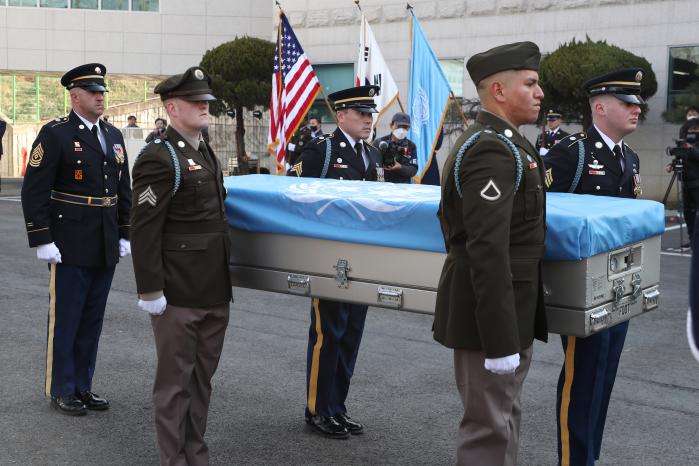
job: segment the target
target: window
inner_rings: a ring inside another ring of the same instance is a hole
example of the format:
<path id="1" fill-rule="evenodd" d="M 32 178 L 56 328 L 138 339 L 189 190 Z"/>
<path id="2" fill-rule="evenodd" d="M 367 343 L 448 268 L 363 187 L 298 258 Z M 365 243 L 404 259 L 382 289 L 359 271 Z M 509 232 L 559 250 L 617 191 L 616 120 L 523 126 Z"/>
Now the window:
<path id="1" fill-rule="evenodd" d="M 19 6 L 32 7 L 36 7 L 37 5 L 37 0 L 9 0 L 8 5 L 9 6 Z"/>
<path id="2" fill-rule="evenodd" d="M 682 114 L 683 119 L 686 106 L 699 104 L 699 45 L 695 46 L 673 47 L 670 48 L 670 54 L 668 74 L 668 84 L 667 113 L 675 113 Z"/>
<path id="3" fill-rule="evenodd" d="M 464 66 L 464 59 L 443 59 L 438 61 L 442 69 L 455 96 L 463 96 Z"/>
<path id="4" fill-rule="evenodd" d="M 344 63 L 339 64 L 315 65 L 313 68 L 326 96 L 334 92 L 354 86 L 354 63 Z M 334 118 L 324 100 L 322 93 L 319 93 L 316 101 L 308 112 L 308 116 L 320 116 L 323 122 L 333 122 Z"/>
<path id="5" fill-rule="evenodd" d="M 97 0 L 71 0 L 71 8 L 76 9 L 96 9 L 98 8 L 98 4 Z"/>
<path id="6" fill-rule="evenodd" d="M 159 0 L 132 0 L 132 11 L 150 11 L 157 12 L 159 8 Z"/>
<path id="7" fill-rule="evenodd" d="M 101 5 L 102 10 L 129 10 L 129 4 L 128 0 L 102 0 Z"/>
<path id="8" fill-rule="evenodd" d="M 40 7 L 57 8 L 67 8 L 68 6 L 68 1 L 66 0 L 40 0 Z"/>

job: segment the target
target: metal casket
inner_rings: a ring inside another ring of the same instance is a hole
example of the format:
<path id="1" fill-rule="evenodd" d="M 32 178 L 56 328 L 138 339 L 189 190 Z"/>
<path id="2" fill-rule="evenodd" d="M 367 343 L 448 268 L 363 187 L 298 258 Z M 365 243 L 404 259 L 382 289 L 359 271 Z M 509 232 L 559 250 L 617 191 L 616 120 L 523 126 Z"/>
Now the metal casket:
<path id="1" fill-rule="evenodd" d="M 332 239 L 318 237 L 317 228 L 310 226 L 291 209 L 266 212 L 261 206 L 266 200 L 260 193 L 262 188 L 247 186 L 243 189 L 230 184 L 248 176 L 226 180 L 229 193 L 227 205 L 249 203 L 244 220 L 230 221 L 231 215 L 240 215 L 239 205 L 228 212 L 233 242 L 231 269 L 235 286 L 426 313 L 434 313 L 437 286 L 446 254 L 435 245 L 443 242 L 434 213 L 418 215 L 418 223 L 434 223 L 432 233 L 418 235 L 412 248 L 389 247 L 381 244 L 363 244 L 341 240 L 349 235 L 341 227 Z M 547 217 L 549 236 L 554 235 L 550 246 L 557 250 L 544 263 L 544 284 L 549 330 L 554 333 L 579 336 L 587 336 L 658 307 L 660 239 L 657 224 L 653 235 L 645 231 L 646 238 L 611 248 L 606 237 L 590 243 L 589 226 L 591 220 L 587 217 L 580 232 L 575 223 L 566 223 L 562 214 L 556 214 L 553 219 Z M 287 187 L 292 180 L 269 180 L 275 190 Z M 392 231 L 392 237 L 405 238 L 404 223 Z M 428 247 L 418 241 L 422 240 L 434 242 Z M 332 180 L 315 180 L 312 184 L 328 182 Z M 358 183 L 362 185 L 380 185 L 380 183 Z M 569 255 L 573 260 L 561 260 Z M 362 231 L 353 233 L 361 237 Z"/>

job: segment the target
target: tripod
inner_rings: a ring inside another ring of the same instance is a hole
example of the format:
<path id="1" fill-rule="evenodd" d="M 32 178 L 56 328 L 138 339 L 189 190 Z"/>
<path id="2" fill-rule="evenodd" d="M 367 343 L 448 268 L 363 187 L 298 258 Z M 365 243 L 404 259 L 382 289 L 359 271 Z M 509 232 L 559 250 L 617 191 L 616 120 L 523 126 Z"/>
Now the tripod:
<path id="1" fill-rule="evenodd" d="M 683 176 L 684 172 L 682 158 L 677 157 L 671 162 L 673 173 L 664 195 L 662 203 L 666 206 L 668 198 L 671 192 L 673 184 L 675 184 L 676 190 L 677 207 L 678 215 L 678 220 L 680 232 L 680 252 L 682 253 L 684 249 L 683 247 L 684 241 L 683 229 L 684 219 L 684 208 L 682 190 L 682 186 L 684 182 Z"/>

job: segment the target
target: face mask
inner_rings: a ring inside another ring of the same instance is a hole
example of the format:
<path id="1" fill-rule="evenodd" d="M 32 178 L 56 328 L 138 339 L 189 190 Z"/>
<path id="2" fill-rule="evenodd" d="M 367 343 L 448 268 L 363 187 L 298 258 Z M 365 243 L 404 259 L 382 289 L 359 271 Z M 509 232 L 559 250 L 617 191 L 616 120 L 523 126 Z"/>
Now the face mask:
<path id="1" fill-rule="evenodd" d="M 699 118 L 699 116 L 695 115 L 688 115 L 687 117 L 686 115 L 686 120 L 690 120 L 692 119 Z"/>
<path id="2" fill-rule="evenodd" d="M 397 128 L 392 131 L 393 136 L 400 140 L 404 139 L 407 137 L 408 131 L 407 129 L 403 128 Z"/>
<path id="3" fill-rule="evenodd" d="M 312 125 L 313 126 L 309 126 L 309 128 L 312 132 L 316 132 L 318 130 L 318 126 Z"/>
<path id="4" fill-rule="evenodd" d="M 697 140 L 697 133 L 696 133 L 691 132 L 686 135 L 686 141 L 690 143 L 695 143 Z"/>

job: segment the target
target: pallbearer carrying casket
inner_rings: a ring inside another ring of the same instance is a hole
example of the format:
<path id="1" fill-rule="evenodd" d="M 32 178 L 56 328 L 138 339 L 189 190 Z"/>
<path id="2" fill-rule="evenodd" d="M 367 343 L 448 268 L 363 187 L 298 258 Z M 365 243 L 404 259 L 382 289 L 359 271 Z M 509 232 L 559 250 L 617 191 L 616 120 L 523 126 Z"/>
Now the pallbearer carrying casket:
<path id="1" fill-rule="evenodd" d="M 539 48 L 532 42 L 522 42 L 500 46 L 474 56 L 467 63 L 468 70 L 477 88 L 482 107 L 475 121 L 457 141 L 445 164 L 442 179 L 442 195 L 439 216 L 447 248 L 447 255 L 439 282 L 433 328 L 435 340 L 454 351 L 455 375 L 464 410 L 459 430 L 458 465 L 500 466 L 516 464 L 519 434 L 521 389 L 531 361 L 533 338 L 547 340 L 541 273 L 545 230 L 545 203 L 543 163 L 536 150 L 518 130 L 519 125 L 533 123 L 537 119 L 543 94 L 538 82 Z"/>
<path id="2" fill-rule="evenodd" d="M 639 157 L 622 139 L 636 129 L 643 101 L 640 95 L 643 74 L 640 68 L 618 70 L 589 80 L 583 85 L 589 96 L 593 125 L 584 132 L 571 135 L 552 148 L 546 156 L 546 186 L 552 191 L 634 198 L 641 194 L 641 183 Z M 558 451 L 561 465 L 592 465 L 599 457 L 607 410 L 629 323 L 626 321 L 588 337 L 561 336 L 565 355 L 557 389 Z"/>
<path id="3" fill-rule="evenodd" d="M 314 298 L 312 302 L 307 357 L 307 403 L 305 413 L 306 422 L 313 430 L 330 438 L 347 438 L 349 434 L 362 434 L 364 426 L 349 417 L 345 405 L 363 331 L 368 306 Z M 361 86 L 343 90 L 329 95 L 337 113 L 338 127 L 333 133 L 320 136 L 309 143 L 287 174 L 293 176 L 373 181 L 384 181 L 381 155 L 375 147 L 365 141 L 371 134 L 373 120 L 372 113 L 376 113 L 374 96 L 380 89 L 376 86 Z"/>

